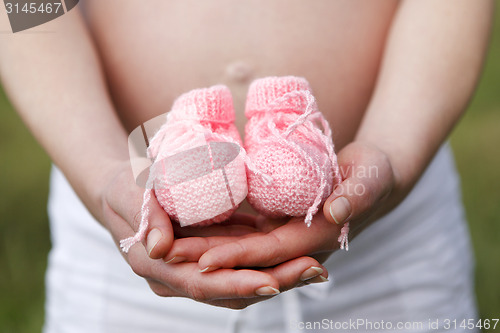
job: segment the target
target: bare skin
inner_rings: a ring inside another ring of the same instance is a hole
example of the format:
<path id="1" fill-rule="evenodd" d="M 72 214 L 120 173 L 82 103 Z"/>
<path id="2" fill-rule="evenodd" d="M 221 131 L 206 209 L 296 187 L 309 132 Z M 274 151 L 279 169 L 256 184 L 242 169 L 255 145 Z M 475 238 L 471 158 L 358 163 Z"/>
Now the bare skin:
<path id="1" fill-rule="evenodd" d="M 121 2 L 118 9 L 114 1 L 84 2 L 83 10 L 102 59 L 116 109 L 128 132 L 151 118 L 168 111 L 174 99 L 182 93 L 192 89 L 221 83 L 227 85 L 233 94 L 237 126 L 242 136 L 246 119 L 243 114 L 248 86 L 253 79 L 273 75 L 297 75 L 306 77 L 312 85 L 321 110 L 328 119 L 335 134 L 335 143 L 338 150 L 353 139 L 372 93 L 391 19 L 396 9 L 397 1 L 385 1 L 382 5 L 366 1 L 337 2 L 321 1 L 306 9 L 300 1 L 274 2 L 257 1 L 251 5 L 225 0 L 199 3 L 191 1 L 179 2 L 157 1 L 152 7 L 137 5 L 136 1 Z M 252 213 L 251 207 L 245 204 L 240 211 Z M 344 26 L 349 26 L 349 33 L 345 32 Z M 186 20 L 195 23 L 185 25 Z"/>
<path id="2" fill-rule="evenodd" d="M 353 139 L 374 87 L 385 39 L 398 1 L 391 0 L 378 4 L 368 1 L 318 1 L 312 6 L 303 6 L 302 1 L 256 1 L 249 4 L 227 0 L 207 2 L 187 1 L 177 2 L 157 1 L 145 7 L 134 1 L 122 1 L 117 9 L 115 1 L 86 2 L 85 11 L 102 59 L 117 109 L 128 131 L 157 115 L 166 112 L 175 98 L 188 90 L 220 83 L 228 85 L 233 95 L 239 130 L 243 129 L 245 118 L 243 112 L 248 86 L 252 79 L 272 75 L 298 75 L 307 77 L 312 85 L 322 111 L 328 117 L 336 134 L 335 141 L 340 148 Z"/>
<path id="3" fill-rule="evenodd" d="M 487 43 L 491 20 L 492 0 L 458 0 L 437 2 L 430 0 L 381 1 L 361 0 L 303 2 L 290 0 L 242 2 L 226 0 L 200 2 L 188 1 L 148 1 L 148 7 L 137 1 L 87 1 L 84 7 L 89 26 L 83 25 L 76 10 L 43 26 L 56 34 L 1 36 L 0 72 L 8 93 L 25 122 L 67 177 L 92 214 L 110 231 L 116 241 L 135 233 L 143 191 L 133 183 L 127 159 L 126 134 L 144 121 L 167 111 L 175 97 L 188 90 L 220 83 L 228 84 L 233 94 L 240 130 L 245 121 L 242 113 L 247 89 L 251 79 L 271 75 L 303 75 L 311 82 L 321 110 L 333 126 L 340 165 L 378 166 L 378 179 L 362 179 L 353 174 L 344 174 L 344 182 L 325 203 L 324 214 L 318 214 L 307 231 L 301 220 L 273 221 L 240 215 L 234 219 L 245 226 L 214 227 L 196 231 L 182 230 L 171 224 L 165 212 L 155 204 L 151 218 L 151 227 L 159 230 L 163 236 L 159 242 L 136 245 L 125 258 L 137 274 L 147 279 L 153 291 L 159 295 L 188 297 L 214 305 L 238 308 L 263 300 L 275 293 L 270 287 L 283 291 L 303 284 L 304 274 L 311 267 L 323 268 L 322 277 L 329 275 L 320 263 L 339 246 L 336 242 L 342 223 L 349 221 L 356 228 L 371 222 L 397 205 L 411 189 L 464 110 L 479 75 Z M 349 195 L 346 187 L 358 183 L 367 188 L 364 196 Z M 330 213 L 331 202 L 341 196 L 348 204 L 333 212 L 337 225 Z M 166 264 L 162 261 L 184 256 L 183 263 Z M 202 236 L 174 240 L 173 228 L 178 236 Z M 235 266 L 264 268 L 233 270 Z M 6 29 L 6 17 L 2 16 L 2 28 Z M 63 98 L 52 92 L 65 91 Z M 198 272 L 208 267 L 209 274 Z M 313 258 L 308 254 L 326 254 Z"/>

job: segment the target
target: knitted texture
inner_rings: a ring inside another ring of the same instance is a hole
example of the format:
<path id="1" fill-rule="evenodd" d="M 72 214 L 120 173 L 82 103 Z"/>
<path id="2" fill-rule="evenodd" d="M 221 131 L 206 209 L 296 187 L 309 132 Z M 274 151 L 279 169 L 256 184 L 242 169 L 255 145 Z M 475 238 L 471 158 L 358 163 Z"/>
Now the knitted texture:
<path id="1" fill-rule="evenodd" d="M 159 203 L 168 214 L 171 219 L 178 222 L 183 226 L 191 225 L 204 226 L 224 221 L 235 211 L 247 193 L 247 182 L 245 164 L 248 160 L 237 130 L 234 124 L 234 110 L 231 94 L 227 87 L 219 85 L 208 88 L 193 90 L 178 97 L 167 117 L 166 123 L 161 127 L 150 142 L 147 155 L 153 162 L 150 171 L 143 202 L 141 223 L 136 236 L 121 241 L 122 251 L 127 252 L 131 246 L 144 238 L 148 225 L 149 205 L 153 191 Z M 252 169 L 252 165 L 247 166 Z"/>
<path id="2" fill-rule="evenodd" d="M 289 76 L 287 77 L 270 77 L 256 80 L 251 85 L 248 93 L 245 114 L 249 120 L 245 129 L 245 147 L 250 158 L 258 169 L 273 178 L 273 186 L 268 186 L 252 173 L 248 173 L 248 201 L 259 213 L 272 218 L 291 216 L 305 216 L 305 223 L 309 226 L 313 216 L 317 212 L 319 207 L 332 192 L 335 185 L 342 181 L 328 123 L 320 112 L 308 82 L 303 78 Z M 348 223 L 342 230 L 339 240 L 342 248 L 347 247 Z"/>

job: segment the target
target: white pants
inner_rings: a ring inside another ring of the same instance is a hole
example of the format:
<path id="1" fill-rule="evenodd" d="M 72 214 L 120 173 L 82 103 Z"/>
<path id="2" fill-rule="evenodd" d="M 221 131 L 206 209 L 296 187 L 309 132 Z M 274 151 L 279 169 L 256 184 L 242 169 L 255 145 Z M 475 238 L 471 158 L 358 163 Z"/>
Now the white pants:
<path id="1" fill-rule="evenodd" d="M 459 326 L 462 319 L 476 319 L 475 297 L 473 293 L 473 262 L 467 227 L 461 202 L 459 183 L 449 146 L 445 145 L 437 155 L 419 182 L 403 203 L 385 217 L 372 224 L 351 243 L 349 252 L 336 251 L 325 264 L 330 274 L 330 282 L 312 285 L 293 290 L 240 311 L 214 307 L 183 298 L 162 298 L 155 295 L 143 279 L 135 275 L 119 253 L 107 231 L 94 220 L 80 201 L 60 171 L 54 168 L 52 173 L 49 206 L 53 247 L 50 255 L 46 281 L 47 291 L 45 333 L 93 333 L 164 332 L 181 333 L 262 332 L 385 331 L 447 332 L 462 331 Z"/>

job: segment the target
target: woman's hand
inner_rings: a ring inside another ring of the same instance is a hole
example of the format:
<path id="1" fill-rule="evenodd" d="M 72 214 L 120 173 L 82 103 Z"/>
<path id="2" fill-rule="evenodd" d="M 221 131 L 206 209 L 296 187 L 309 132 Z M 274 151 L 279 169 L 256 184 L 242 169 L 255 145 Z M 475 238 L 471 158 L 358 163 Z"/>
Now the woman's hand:
<path id="1" fill-rule="evenodd" d="M 200 236 L 223 235 L 227 241 L 255 231 L 251 226 L 253 222 L 250 216 L 237 215 L 232 219 L 239 219 L 241 225 L 216 226 L 207 228 L 181 228 L 172 224 L 166 213 L 155 199 L 151 201 L 148 233 L 144 243 L 132 246 L 128 253 L 123 255 L 135 273 L 146 279 L 150 287 L 157 295 L 168 296 L 187 297 L 202 302 L 214 305 L 240 309 L 273 296 L 282 291 L 304 284 L 304 280 L 313 278 L 312 283 L 320 274 L 324 280 L 328 275 L 327 270 L 314 259 L 309 257 L 300 257 L 275 267 L 260 270 L 240 269 L 222 269 L 209 274 L 202 274 L 197 263 L 185 263 L 174 265 L 167 264 L 162 260 L 156 260 L 151 258 L 161 258 L 161 254 L 168 252 L 174 240 L 174 228 L 185 235 L 196 234 Z M 133 235 L 138 228 L 144 190 L 134 183 L 128 163 L 112 173 L 117 175 L 110 182 L 103 193 L 102 221 L 111 233 L 117 245 L 120 240 Z"/>
<path id="2" fill-rule="evenodd" d="M 181 257 L 198 262 L 199 268 L 207 272 L 218 268 L 245 267 L 269 267 L 307 254 L 330 253 L 339 247 L 337 240 L 342 224 L 348 221 L 351 227 L 351 237 L 368 224 L 386 213 L 402 201 L 418 179 L 465 109 L 476 84 L 484 58 L 491 27 L 493 1 L 446 1 L 438 3 L 430 1 L 403 1 L 395 14 L 385 48 L 376 86 L 354 141 L 339 152 L 339 163 L 343 170 L 344 180 L 324 204 L 324 214 L 317 214 L 310 228 L 306 227 L 300 218 L 294 218 L 287 222 L 259 220 L 259 232 L 236 237 L 230 240 L 219 237 L 197 238 L 176 241 L 166 258 Z M 448 59 L 444 66 L 441 59 Z M 219 271 L 204 274 L 215 274 Z"/>
<path id="3" fill-rule="evenodd" d="M 401 201 L 404 196 L 396 194 L 397 177 L 388 157 L 375 146 L 354 141 L 339 152 L 338 158 L 344 180 L 327 200 L 324 206 L 324 214 L 316 214 L 309 229 L 304 223 L 303 217 L 286 220 L 271 220 L 261 217 L 257 219 L 255 226 L 260 232 L 231 237 L 230 241 L 224 237 L 189 238 L 176 240 L 166 259 L 172 262 L 187 261 L 198 261 L 200 270 L 207 272 L 221 268 L 244 267 L 271 267 L 295 258 L 307 255 L 322 255 L 317 257 L 323 260 L 340 247 L 337 239 L 344 222 L 350 222 L 352 232 L 351 237 L 364 225 L 389 211 L 396 203 Z"/>
<path id="4" fill-rule="evenodd" d="M 334 189 L 332 194 L 326 201 L 323 207 L 323 214 L 329 222 L 340 225 L 349 222 L 354 232 L 361 226 L 378 218 L 390 211 L 397 203 L 401 202 L 407 192 L 401 189 L 398 172 L 394 168 L 388 155 L 375 145 L 361 142 L 353 142 L 341 150 L 338 156 L 343 182 Z"/>

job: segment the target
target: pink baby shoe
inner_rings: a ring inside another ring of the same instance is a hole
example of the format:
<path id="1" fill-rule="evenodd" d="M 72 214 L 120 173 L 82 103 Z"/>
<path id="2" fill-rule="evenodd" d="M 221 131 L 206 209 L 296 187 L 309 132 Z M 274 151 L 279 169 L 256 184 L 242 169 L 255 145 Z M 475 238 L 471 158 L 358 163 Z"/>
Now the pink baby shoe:
<path id="1" fill-rule="evenodd" d="M 334 186 L 342 181 L 332 140 L 331 131 L 327 121 L 319 111 L 309 84 L 304 78 L 288 76 L 286 77 L 269 77 L 256 80 L 251 84 L 247 97 L 245 115 L 249 120 L 245 129 L 245 147 L 249 157 L 257 168 L 274 179 L 272 185 L 266 185 L 261 178 L 252 173 L 248 173 L 248 191 L 247 200 L 259 213 L 272 218 L 291 216 L 305 216 L 305 223 L 309 226 L 313 216 L 317 212 L 319 207 L 332 192 Z M 347 248 L 348 222 L 343 227 L 339 240 L 342 248 Z"/>
<path id="2" fill-rule="evenodd" d="M 193 90 L 178 97 L 167 117 L 166 121 L 150 142 L 147 154 L 154 163 L 150 166 L 142 210 L 142 218 L 139 230 L 135 236 L 121 241 L 122 251 L 127 252 L 130 247 L 144 238 L 148 227 L 149 204 L 153 190 L 158 201 L 172 220 L 179 222 L 181 226 L 204 226 L 224 221 L 230 217 L 247 195 L 247 178 L 245 166 L 247 159 L 239 134 L 234 124 L 235 117 L 231 93 L 226 86 L 218 85 L 209 88 Z M 249 164 L 250 170 L 255 169 Z"/>

